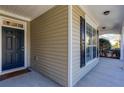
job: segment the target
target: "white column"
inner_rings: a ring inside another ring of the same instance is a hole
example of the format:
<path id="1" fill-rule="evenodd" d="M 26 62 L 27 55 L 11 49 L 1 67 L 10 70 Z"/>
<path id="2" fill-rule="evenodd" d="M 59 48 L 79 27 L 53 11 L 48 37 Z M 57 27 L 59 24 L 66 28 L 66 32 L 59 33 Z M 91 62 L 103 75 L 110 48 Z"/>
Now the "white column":
<path id="1" fill-rule="evenodd" d="M 123 60 L 124 60 L 124 26 L 122 26 L 121 37 L 121 42 L 120 55 L 120 59 Z"/>
<path id="2" fill-rule="evenodd" d="M 72 87 L 72 5 L 69 5 L 68 8 L 68 87 Z"/>

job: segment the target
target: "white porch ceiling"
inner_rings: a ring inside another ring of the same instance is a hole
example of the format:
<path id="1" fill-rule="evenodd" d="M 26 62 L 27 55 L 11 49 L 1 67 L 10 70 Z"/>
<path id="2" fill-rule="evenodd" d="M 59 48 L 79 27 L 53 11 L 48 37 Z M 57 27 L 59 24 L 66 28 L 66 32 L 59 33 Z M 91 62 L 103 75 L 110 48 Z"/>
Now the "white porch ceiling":
<path id="1" fill-rule="evenodd" d="M 53 7 L 55 6 L 53 5 L 0 5 L 0 10 L 4 11 L 4 12 L 14 15 L 22 16 L 24 18 L 28 18 L 26 19 L 32 20 L 39 16 Z"/>
<path id="2" fill-rule="evenodd" d="M 120 33 L 121 29 L 121 26 L 124 20 L 124 14 L 123 9 L 124 11 L 124 6 L 122 5 L 80 5 L 80 6 L 89 16 L 95 20 L 98 25 L 99 29 L 104 33 L 112 32 L 113 33 Z M 53 7 L 55 6 L 53 5 L 0 5 L 0 10 L 1 10 L 10 14 L 21 16 L 21 17 L 26 18 L 30 20 L 32 20 L 39 16 Z M 103 14 L 104 10 L 105 11 L 108 10 L 110 11 L 110 14 L 106 16 L 104 15 Z M 104 26 L 107 28 L 104 30 L 100 28 L 102 27 Z"/>
<path id="3" fill-rule="evenodd" d="M 124 6 L 122 5 L 80 5 L 81 8 L 91 17 L 97 22 L 98 26 L 98 27 L 101 31 L 106 31 L 106 33 L 110 32 L 115 33 L 113 32 L 118 33 L 120 33 L 123 21 L 124 21 Z M 107 10 L 111 11 L 110 12 L 110 14 L 105 16 L 104 14 L 103 16 L 103 12 Z M 107 28 L 104 30 L 102 29 L 103 25 L 104 26 Z"/>

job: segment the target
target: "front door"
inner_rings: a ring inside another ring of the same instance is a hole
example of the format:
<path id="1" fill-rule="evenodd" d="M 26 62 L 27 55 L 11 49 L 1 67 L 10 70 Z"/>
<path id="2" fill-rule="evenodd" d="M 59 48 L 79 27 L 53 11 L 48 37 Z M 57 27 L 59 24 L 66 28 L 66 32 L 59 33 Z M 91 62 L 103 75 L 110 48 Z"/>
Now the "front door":
<path id="1" fill-rule="evenodd" d="M 3 72 L 5 70 L 13 69 L 14 68 L 23 67 L 24 65 L 24 30 L 17 29 L 8 27 L 2 27 L 2 68 Z"/>

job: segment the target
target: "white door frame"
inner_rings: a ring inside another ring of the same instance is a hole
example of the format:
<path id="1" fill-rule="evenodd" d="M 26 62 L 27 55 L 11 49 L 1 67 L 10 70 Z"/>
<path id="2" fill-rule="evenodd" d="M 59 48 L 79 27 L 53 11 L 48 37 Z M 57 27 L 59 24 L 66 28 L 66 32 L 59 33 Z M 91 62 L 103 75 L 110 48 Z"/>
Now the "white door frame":
<path id="1" fill-rule="evenodd" d="M 17 20 L 10 18 L 2 16 L 0 16 L 0 75 L 1 75 L 12 72 L 24 69 L 28 67 L 28 55 L 27 51 L 28 53 L 27 48 L 27 43 L 28 45 L 27 41 L 28 37 L 27 39 L 27 23 L 23 21 Z M 13 21 L 19 23 L 20 23 L 24 25 L 24 28 L 13 27 L 11 26 L 7 26 L 5 27 L 10 27 L 19 29 L 23 29 L 24 31 L 24 66 L 22 67 L 12 69 L 4 71 L 2 71 L 2 26 L 4 26 L 2 21 L 4 20 L 4 19 Z"/>

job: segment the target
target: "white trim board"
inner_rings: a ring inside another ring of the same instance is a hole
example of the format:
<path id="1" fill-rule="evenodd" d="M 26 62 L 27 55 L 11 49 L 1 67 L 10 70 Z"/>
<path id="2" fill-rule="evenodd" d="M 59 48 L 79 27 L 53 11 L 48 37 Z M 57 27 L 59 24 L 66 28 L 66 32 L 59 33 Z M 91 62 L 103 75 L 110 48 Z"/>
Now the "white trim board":
<path id="1" fill-rule="evenodd" d="M 4 71 L 0 73 L 0 75 L 2 75 L 13 72 L 25 69 L 28 67 L 18 67 L 20 68 L 16 68 L 9 70 Z"/>
<path id="2" fill-rule="evenodd" d="M 2 10 L 0 10 L 0 14 L 2 14 L 16 18 L 27 21 L 31 21 L 31 19 L 25 17 L 15 14 Z"/>
<path id="3" fill-rule="evenodd" d="M 121 37 L 121 42 L 120 55 L 120 60 L 124 60 L 124 26 L 122 26 Z"/>
<path id="4" fill-rule="evenodd" d="M 28 55 L 28 48 L 27 50 L 28 47 L 27 46 L 28 42 L 27 44 L 28 40 L 27 33 L 27 23 L 26 22 L 13 19 L 7 17 L 1 16 L 0 17 L 0 75 L 8 73 L 15 71 L 16 71 L 27 68 L 29 63 L 28 60 L 29 62 Z M 7 19 L 14 20 L 14 21 L 23 23 L 24 27 L 23 30 L 24 28 L 24 38 L 25 36 L 24 44 L 24 48 L 25 46 L 24 50 L 26 50 L 24 52 L 24 57 L 25 55 L 24 59 L 25 57 L 24 61 L 25 59 L 24 66 L 25 67 L 21 67 L 8 70 L 4 71 L 2 71 L 2 20 L 6 18 Z"/>
<path id="5" fill-rule="evenodd" d="M 97 29 L 97 24 L 95 24 L 93 20 L 86 14 L 85 15 L 85 21 L 89 24 L 96 29 Z"/>
<path id="6" fill-rule="evenodd" d="M 72 5 L 69 5 L 68 8 L 68 87 L 72 87 Z"/>

